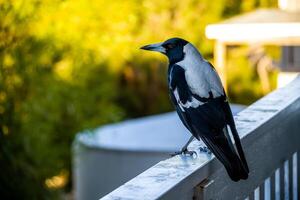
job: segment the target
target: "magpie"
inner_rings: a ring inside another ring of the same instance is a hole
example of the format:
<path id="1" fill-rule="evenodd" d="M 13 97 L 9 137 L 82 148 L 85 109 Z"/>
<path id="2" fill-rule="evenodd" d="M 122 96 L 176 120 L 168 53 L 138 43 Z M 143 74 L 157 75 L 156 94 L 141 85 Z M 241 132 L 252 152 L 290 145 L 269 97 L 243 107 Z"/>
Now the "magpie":
<path id="1" fill-rule="evenodd" d="M 233 181 L 237 181 L 248 178 L 249 170 L 245 156 L 242 148 L 241 143 L 227 98 L 220 79 L 212 64 L 203 58 L 200 52 L 192 44 L 185 40 L 180 38 L 172 38 L 163 42 L 144 46 L 140 49 L 159 52 L 167 56 L 169 61 L 168 74 L 168 86 L 171 100 L 175 107 L 180 119 L 184 125 L 190 132 L 193 135 L 179 153 L 182 154 L 193 154 L 187 148 L 190 142 L 195 138 L 203 141 L 212 153 L 216 156 L 218 160 L 222 162 L 228 174 Z M 231 133 L 229 132 L 228 127 L 230 127 Z"/>

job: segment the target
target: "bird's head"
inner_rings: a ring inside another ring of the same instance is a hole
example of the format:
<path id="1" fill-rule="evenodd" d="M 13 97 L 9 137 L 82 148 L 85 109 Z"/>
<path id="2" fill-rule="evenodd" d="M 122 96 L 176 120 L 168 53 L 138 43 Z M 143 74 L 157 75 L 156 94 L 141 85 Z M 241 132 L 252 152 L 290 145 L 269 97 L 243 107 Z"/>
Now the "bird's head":
<path id="1" fill-rule="evenodd" d="M 184 46 L 189 43 L 185 40 L 180 38 L 172 38 L 160 43 L 158 43 L 152 44 L 141 47 L 141 49 L 146 50 L 152 51 L 156 51 L 161 53 L 165 55 L 169 58 L 170 63 L 178 62 L 184 58 Z"/>

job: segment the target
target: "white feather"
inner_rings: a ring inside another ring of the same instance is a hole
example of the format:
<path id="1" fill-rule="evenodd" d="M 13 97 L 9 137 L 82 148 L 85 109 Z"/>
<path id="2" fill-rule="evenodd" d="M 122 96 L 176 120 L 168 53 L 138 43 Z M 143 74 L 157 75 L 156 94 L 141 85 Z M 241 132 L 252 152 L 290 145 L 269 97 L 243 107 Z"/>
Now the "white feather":
<path id="1" fill-rule="evenodd" d="M 185 104 L 181 102 L 179 96 L 177 88 L 175 88 L 174 93 L 175 98 L 180 108 L 183 112 L 185 112 L 184 108 L 188 108 L 193 107 L 191 108 L 196 108 L 200 105 L 203 105 L 204 103 L 197 100 L 196 98 L 192 97 L 192 100 L 191 101 L 187 101 Z"/>
<path id="2" fill-rule="evenodd" d="M 184 108 L 182 106 L 178 92 L 177 88 L 175 88 L 174 93 L 173 91 L 176 100 L 180 108 L 183 112 L 185 112 Z"/>
<path id="3" fill-rule="evenodd" d="M 201 55 L 198 51 L 192 44 L 188 43 L 189 44 L 185 45 L 183 50 L 185 54 L 185 56 L 183 60 L 177 63 L 180 66 L 185 70 L 185 77 L 188 85 L 192 93 L 199 95 L 197 96 L 208 98 L 209 96 L 209 91 L 211 91 L 214 97 L 218 97 L 224 95 L 222 86 L 221 81 L 217 73 Z M 195 102 L 196 99 L 191 101 Z"/>
<path id="4" fill-rule="evenodd" d="M 195 98 L 193 96 L 191 101 L 187 101 L 184 105 L 182 102 L 180 102 L 182 106 L 182 107 L 186 108 L 190 108 L 190 107 L 194 108 L 198 108 L 197 107 L 204 104 L 205 103 L 201 102 Z"/>

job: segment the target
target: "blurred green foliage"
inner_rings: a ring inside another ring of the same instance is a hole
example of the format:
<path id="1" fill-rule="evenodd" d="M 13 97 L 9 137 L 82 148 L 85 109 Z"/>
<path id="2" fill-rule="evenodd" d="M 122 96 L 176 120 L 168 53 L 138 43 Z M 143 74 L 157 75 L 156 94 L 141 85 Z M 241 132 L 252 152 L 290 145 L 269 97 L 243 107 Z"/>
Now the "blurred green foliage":
<path id="1" fill-rule="evenodd" d="M 139 51 L 139 47 L 145 44 L 164 40 L 174 36 L 180 36 L 194 43 L 208 59 L 212 54 L 212 41 L 208 41 L 204 35 L 205 26 L 236 14 L 251 10 L 258 7 L 276 6 L 276 0 L 218 0 L 214 1 L 204 0 L 169 1 L 153 0 L 128 0 L 124 1 L 82 0 L 0 0 L 0 170 L 0 191 L 1 199 L 56 199 L 60 193 L 71 189 L 70 172 L 71 168 L 70 149 L 75 133 L 83 129 L 92 128 L 107 123 L 115 122 L 126 118 L 152 114 L 171 110 L 166 85 L 166 60 L 162 56 Z M 50 178 L 63 173 L 68 180 L 53 187 L 48 183 Z M 241 87 L 237 92 L 243 92 Z"/>

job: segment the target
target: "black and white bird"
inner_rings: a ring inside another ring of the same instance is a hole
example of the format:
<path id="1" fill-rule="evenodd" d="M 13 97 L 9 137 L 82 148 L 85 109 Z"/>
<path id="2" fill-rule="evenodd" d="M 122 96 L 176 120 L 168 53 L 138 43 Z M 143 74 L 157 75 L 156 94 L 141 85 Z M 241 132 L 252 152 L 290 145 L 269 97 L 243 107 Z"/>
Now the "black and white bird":
<path id="1" fill-rule="evenodd" d="M 191 132 L 192 136 L 179 153 L 189 154 L 193 153 L 186 148 L 194 137 L 199 140 L 201 139 L 207 146 L 212 153 L 223 163 L 229 175 L 233 181 L 237 181 L 241 179 L 247 179 L 249 171 L 239 137 L 228 101 L 220 79 L 212 64 L 205 60 L 196 48 L 192 44 L 181 38 L 172 38 L 160 43 L 152 44 L 141 47 L 142 50 L 157 51 L 167 56 L 169 60 L 168 77 L 168 83 L 170 96 L 173 103 L 181 120 L 187 129 Z M 235 144 L 234 145 L 228 130 L 229 125 Z"/>

